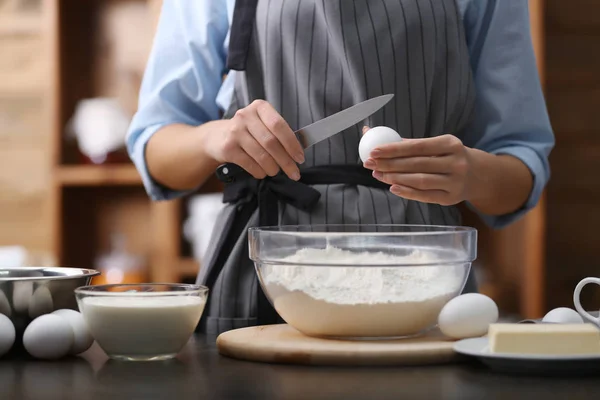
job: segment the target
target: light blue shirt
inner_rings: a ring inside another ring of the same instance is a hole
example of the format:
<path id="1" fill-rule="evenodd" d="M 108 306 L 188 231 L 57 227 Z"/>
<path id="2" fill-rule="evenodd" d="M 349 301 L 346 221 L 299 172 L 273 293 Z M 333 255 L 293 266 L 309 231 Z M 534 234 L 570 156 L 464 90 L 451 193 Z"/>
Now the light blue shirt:
<path id="1" fill-rule="evenodd" d="M 554 139 L 539 79 L 530 33 L 528 2 L 524 0 L 457 0 L 462 14 L 477 93 L 477 107 L 475 116 L 463 139 L 465 145 L 495 154 L 508 154 L 517 157 L 527 165 L 534 177 L 534 185 L 526 205 L 515 213 L 501 216 L 481 216 L 486 224 L 497 229 L 513 222 L 536 205 L 550 176 L 548 156 L 554 145 Z M 142 178 L 146 191 L 152 200 L 165 200 L 182 196 L 189 192 L 171 190 L 155 182 L 148 172 L 144 154 L 146 144 L 152 135 L 163 126 L 174 123 L 197 125 L 220 118 L 220 112 L 227 109 L 232 96 L 235 71 L 226 71 L 226 62 L 230 28 L 235 0 L 169 0 L 164 2 L 154 42 L 141 87 L 138 110 L 132 121 L 127 137 L 127 149 Z M 229 72 L 226 79 L 222 82 L 222 76 Z"/>

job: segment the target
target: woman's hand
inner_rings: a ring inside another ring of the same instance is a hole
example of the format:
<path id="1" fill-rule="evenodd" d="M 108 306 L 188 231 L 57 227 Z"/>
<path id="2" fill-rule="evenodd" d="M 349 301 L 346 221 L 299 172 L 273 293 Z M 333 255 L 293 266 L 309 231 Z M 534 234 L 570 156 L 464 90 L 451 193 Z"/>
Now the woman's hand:
<path id="1" fill-rule="evenodd" d="M 224 131 L 203 135 L 203 147 L 205 154 L 220 163 L 231 162 L 243 168 L 255 178 L 261 179 L 267 176 L 274 176 L 282 169 L 290 179 L 298 180 L 300 176 L 297 163 L 304 163 L 304 152 L 293 131 L 282 117 L 267 101 L 257 100 L 248 106 L 237 111 L 234 117 L 226 122 Z"/>
<path id="2" fill-rule="evenodd" d="M 469 199 L 471 167 L 472 164 L 469 149 L 462 144 L 461 140 L 452 135 L 443 135 L 437 137 L 418 139 L 404 139 L 400 142 L 379 146 L 372 151 L 371 158 L 364 163 L 365 167 L 374 171 L 373 176 L 380 181 L 392 185 L 390 191 L 399 196 L 410 200 L 443 205 L 453 205 Z"/>

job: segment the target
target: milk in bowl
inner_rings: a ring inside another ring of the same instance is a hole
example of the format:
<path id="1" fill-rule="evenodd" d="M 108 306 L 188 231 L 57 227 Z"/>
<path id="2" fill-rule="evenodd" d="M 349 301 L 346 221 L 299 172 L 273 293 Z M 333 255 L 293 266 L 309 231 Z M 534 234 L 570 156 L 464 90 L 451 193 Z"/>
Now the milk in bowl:
<path id="1" fill-rule="evenodd" d="M 75 290 L 78 306 L 94 338 L 110 358 L 124 360 L 163 360 L 173 358 L 178 354 L 189 340 L 201 318 L 207 300 L 208 288 L 198 285 L 176 284 L 118 284 L 116 285 L 102 285 L 82 287 Z"/>

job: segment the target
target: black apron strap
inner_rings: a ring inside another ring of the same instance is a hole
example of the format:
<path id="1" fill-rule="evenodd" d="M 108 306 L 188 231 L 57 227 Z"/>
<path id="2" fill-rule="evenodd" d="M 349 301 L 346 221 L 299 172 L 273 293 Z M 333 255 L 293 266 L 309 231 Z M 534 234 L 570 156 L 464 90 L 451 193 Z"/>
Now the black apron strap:
<path id="1" fill-rule="evenodd" d="M 230 34 L 230 40 L 228 52 L 227 67 L 232 70 L 242 71 L 246 69 L 247 58 L 253 31 L 258 0 L 236 0 Z"/>
<path id="2" fill-rule="evenodd" d="M 309 168 L 301 173 L 301 178 L 300 182 L 310 185 L 318 185 L 341 184 L 356 185 L 386 190 L 391 186 L 376 179 L 372 175 L 372 171 L 367 169 L 360 165 L 334 165 L 332 166 L 322 166 Z"/>

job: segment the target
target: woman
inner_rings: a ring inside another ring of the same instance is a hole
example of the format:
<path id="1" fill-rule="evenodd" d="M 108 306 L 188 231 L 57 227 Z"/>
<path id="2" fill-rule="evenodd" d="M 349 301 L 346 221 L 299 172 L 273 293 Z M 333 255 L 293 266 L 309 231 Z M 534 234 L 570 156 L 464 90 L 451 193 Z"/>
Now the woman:
<path id="1" fill-rule="evenodd" d="M 198 282 L 209 286 L 212 294 L 200 327 L 210 334 L 244 326 L 277 322 L 278 317 L 263 296 L 247 254 L 246 228 L 260 224 L 429 224 L 458 225 L 462 221 L 455 205 L 465 201 L 494 229 L 507 226 L 535 206 L 549 178 L 548 158 L 554 140 L 538 77 L 529 30 L 527 3 L 493 0 L 293 0 L 171 0 L 164 3 L 156 37 L 143 82 L 138 111 L 132 123 L 128 139 L 129 153 L 142 175 L 150 197 L 156 201 L 181 196 L 198 187 L 223 163 L 236 163 L 252 176 L 226 188 L 226 207 L 208 257 L 203 262 Z M 292 131 L 363 101 L 386 93 L 395 93 L 394 99 L 362 124 L 351 128 L 303 152 Z M 358 148 L 362 125 L 392 127 L 408 140 L 377 148 L 363 165 L 359 160 Z M 465 291 L 477 291 L 471 276 Z"/>

